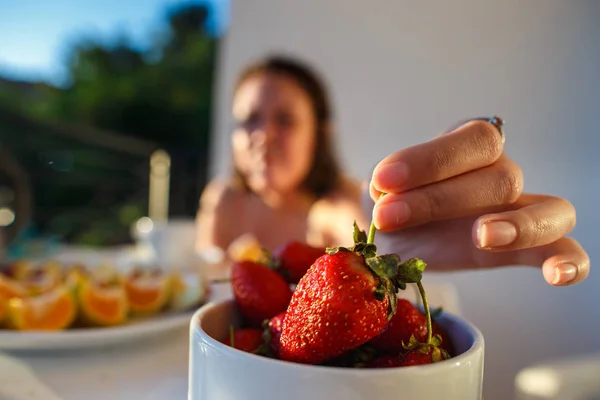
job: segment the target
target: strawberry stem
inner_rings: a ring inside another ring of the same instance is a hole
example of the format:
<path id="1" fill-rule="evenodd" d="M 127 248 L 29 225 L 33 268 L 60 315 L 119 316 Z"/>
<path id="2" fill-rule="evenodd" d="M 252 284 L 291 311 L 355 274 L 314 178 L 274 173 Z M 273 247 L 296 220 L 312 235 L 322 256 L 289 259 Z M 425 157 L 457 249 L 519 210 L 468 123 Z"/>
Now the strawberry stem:
<path id="1" fill-rule="evenodd" d="M 231 278 L 218 278 L 210 281 L 210 283 L 215 284 L 225 283 L 229 283 L 231 282 Z"/>
<path id="2" fill-rule="evenodd" d="M 235 347 L 235 343 L 234 339 L 235 335 L 235 331 L 233 325 L 230 325 L 229 328 L 230 343 L 231 347 Z"/>
<path id="3" fill-rule="evenodd" d="M 367 244 L 373 244 L 374 242 L 374 241 L 376 230 L 375 226 L 373 222 L 371 222 L 368 236 L 367 240 Z"/>
<path id="4" fill-rule="evenodd" d="M 376 228 L 373 220 L 372 219 L 370 226 L 369 232 L 367 240 L 367 244 L 373 244 L 376 232 Z M 379 199 L 379 200 L 385 196 L 387 194 L 385 193 L 381 193 Z"/>
<path id="5" fill-rule="evenodd" d="M 416 303 L 419 308 L 422 304 L 422 300 L 420 295 L 420 291 L 417 284 L 411 287 L 413 287 L 415 292 L 416 292 Z"/>
<path id="6" fill-rule="evenodd" d="M 426 295 L 425 290 L 421 281 L 418 281 L 417 284 L 423 303 L 426 318 L 427 324 L 427 344 L 431 344 L 432 340 L 432 324 L 431 315 Z"/>

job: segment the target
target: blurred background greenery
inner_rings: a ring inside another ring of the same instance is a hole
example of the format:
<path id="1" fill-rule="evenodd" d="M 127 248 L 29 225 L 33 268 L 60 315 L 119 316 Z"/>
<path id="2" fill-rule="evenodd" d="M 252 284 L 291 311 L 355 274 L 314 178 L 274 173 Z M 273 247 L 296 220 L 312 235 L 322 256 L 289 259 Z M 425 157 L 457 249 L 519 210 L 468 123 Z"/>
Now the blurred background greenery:
<path id="1" fill-rule="evenodd" d="M 165 149 L 171 156 L 170 216 L 194 216 L 206 177 L 210 141 L 213 83 L 219 38 L 206 27 L 212 9 L 203 3 L 188 3 L 163 9 L 164 31 L 149 38 L 150 46 L 142 50 L 132 45 L 127 35 L 123 34 L 109 45 L 100 36 L 80 37 L 68 50 L 65 65 L 68 71 L 68 81 L 61 87 L 39 82 L 23 81 L 0 77 L 0 150 L 13 159 L 24 169 L 32 197 L 32 211 L 24 229 L 8 231 L 15 247 L 23 238 L 44 237 L 75 244 L 100 246 L 127 243 L 130 239 L 130 224 L 148 212 L 148 190 L 149 156 L 157 149 Z M 0 207 L 7 207 L 18 200 L 11 196 L 0 196 Z M 3 185 L 15 185 L 6 178 Z"/>

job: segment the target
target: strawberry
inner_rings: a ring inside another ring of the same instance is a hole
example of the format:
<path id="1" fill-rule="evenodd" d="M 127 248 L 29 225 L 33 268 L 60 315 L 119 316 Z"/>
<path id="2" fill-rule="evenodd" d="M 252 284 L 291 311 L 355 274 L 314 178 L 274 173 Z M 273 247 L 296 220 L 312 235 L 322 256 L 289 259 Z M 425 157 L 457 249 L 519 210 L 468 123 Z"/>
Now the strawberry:
<path id="1" fill-rule="evenodd" d="M 314 247 L 298 241 L 291 241 L 276 249 L 273 253 L 273 257 L 278 260 L 279 266 L 278 270 L 285 278 L 289 283 L 298 283 L 300 279 L 304 276 L 307 271 L 318 258 L 325 254 L 325 249 Z"/>
<path id="2" fill-rule="evenodd" d="M 418 340 L 424 340 L 427 336 L 427 323 L 426 318 L 408 299 L 398 299 L 396 312 L 389 322 L 378 335 L 370 343 L 375 347 L 380 350 L 392 353 L 398 353 L 404 350 L 403 343 L 408 343 L 413 334 Z"/>
<path id="3" fill-rule="evenodd" d="M 433 322 L 432 326 L 432 330 L 433 334 L 439 336 L 441 341 L 440 348 L 444 350 L 451 356 L 454 354 L 454 349 L 453 344 L 448 335 L 446 331 L 439 323 Z"/>
<path id="4" fill-rule="evenodd" d="M 439 347 L 440 341 L 439 336 L 434 337 L 428 344 L 424 344 L 417 341 L 414 337 L 411 337 L 409 346 L 407 346 L 408 352 L 404 355 L 400 361 L 400 366 L 404 367 L 411 366 L 432 364 L 433 363 L 442 361 L 450 357 L 447 352 Z"/>
<path id="5" fill-rule="evenodd" d="M 325 255 L 318 259 L 308 272 L 300 281 L 294 293 L 287 311 L 280 342 L 281 346 L 280 354 L 282 359 L 311 364 L 317 364 L 337 356 L 366 342 L 376 335 L 387 323 L 388 299 L 377 299 L 375 294 L 379 282 L 368 270 L 362 257 L 352 252 L 339 252 L 332 255 Z"/>
<path id="6" fill-rule="evenodd" d="M 376 249 L 372 242 L 375 228 L 372 226 L 369 240 L 364 232 L 359 230 L 355 223 L 354 230 L 355 247 L 327 249 L 327 254 L 320 257 L 300 280 L 287 310 L 280 341 L 280 357 L 284 360 L 309 364 L 319 364 L 360 346 L 379 334 L 388 322 L 395 310 L 397 289 L 405 286 L 406 282 L 412 282 L 420 279 L 424 266 L 421 260 L 412 260 L 401 264 L 398 255 L 376 256 Z"/>
<path id="7" fill-rule="evenodd" d="M 401 361 L 400 366 L 406 367 L 407 366 L 424 365 L 431 364 L 435 361 L 432 360 L 432 355 L 428 353 L 424 353 L 418 350 L 413 350 L 406 354 Z"/>
<path id="8" fill-rule="evenodd" d="M 261 330 L 252 328 L 243 328 L 241 329 L 237 329 L 233 331 L 231 336 L 227 340 L 223 341 L 223 343 L 240 350 L 251 353 L 257 353 L 260 349 L 263 343 L 263 333 Z"/>
<path id="9" fill-rule="evenodd" d="M 292 292 L 287 282 L 276 272 L 265 265 L 249 261 L 243 261 L 237 263 L 232 267 L 231 278 L 232 287 L 235 300 L 242 314 L 252 326 L 260 327 L 265 319 L 269 319 L 286 309 L 292 296 Z"/>
<path id="10" fill-rule="evenodd" d="M 384 355 L 377 358 L 371 362 L 368 366 L 368 368 L 390 368 L 399 367 L 400 365 L 400 361 L 398 356 L 386 355 Z"/>
<path id="11" fill-rule="evenodd" d="M 285 311 L 278 314 L 269 320 L 264 324 L 264 334 L 265 342 L 268 344 L 271 354 L 278 359 L 280 350 L 280 338 L 282 330 L 284 318 L 285 318 Z"/>
<path id="12" fill-rule="evenodd" d="M 403 344 L 408 343 L 412 335 L 419 341 L 425 341 L 427 338 L 427 317 L 412 303 L 406 299 L 398 299 L 396 312 L 384 329 L 370 342 L 376 349 L 390 353 L 398 353 L 404 350 Z M 432 323 L 433 335 L 439 335 L 441 339 L 440 347 L 447 351 L 448 353 L 452 354 L 452 346 L 444 329 L 438 323 Z"/>

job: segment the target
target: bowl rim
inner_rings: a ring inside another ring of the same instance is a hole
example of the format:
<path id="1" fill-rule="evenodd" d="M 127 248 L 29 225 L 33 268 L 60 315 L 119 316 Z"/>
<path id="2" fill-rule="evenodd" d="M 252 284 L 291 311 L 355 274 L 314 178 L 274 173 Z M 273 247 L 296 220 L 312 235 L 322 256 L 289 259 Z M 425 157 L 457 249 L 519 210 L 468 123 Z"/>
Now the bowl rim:
<path id="1" fill-rule="evenodd" d="M 392 374 L 396 375 L 400 374 L 423 373 L 438 369 L 443 369 L 452 364 L 457 365 L 468 362 L 474 353 L 484 351 L 485 341 L 482 333 L 475 325 L 465 318 L 446 312 L 439 317 L 442 320 L 449 320 L 457 322 L 466 328 L 474 339 L 472 345 L 465 351 L 459 355 L 443 361 L 433 364 L 418 366 L 418 368 L 407 367 L 389 368 L 351 368 L 308 364 L 296 363 L 249 353 L 226 345 L 217 340 L 201 329 L 200 322 L 201 317 L 212 309 L 229 304 L 235 305 L 235 300 L 231 298 L 207 303 L 194 312 L 190 322 L 190 335 L 193 339 L 195 345 L 203 342 L 213 349 L 224 353 L 235 358 L 244 358 L 251 362 L 264 362 L 283 368 L 299 369 L 306 372 L 330 373 L 336 375 L 341 374 L 378 375 Z M 190 348 L 190 353 L 194 350 Z"/>

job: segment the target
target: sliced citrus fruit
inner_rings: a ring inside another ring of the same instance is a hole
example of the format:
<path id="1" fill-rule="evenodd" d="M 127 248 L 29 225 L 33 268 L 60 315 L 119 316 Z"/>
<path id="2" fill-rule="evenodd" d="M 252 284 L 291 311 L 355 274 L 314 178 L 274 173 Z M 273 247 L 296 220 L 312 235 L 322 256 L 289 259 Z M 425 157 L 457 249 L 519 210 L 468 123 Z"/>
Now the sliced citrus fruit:
<path id="1" fill-rule="evenodd" d="M 124 284 L 126 291 L 130 309 L 131 312 L 137 314 L 153 314 L 159 312 L 164 309 L 170 299 L 171 291 L 171 275 L 158 270 L 136 270 L 128 276 Z"/>
<path id="2" fill-rule="evenodd" d="M 51 330 L 53 331 L 67 329 L 73 322 L 77 315 L 77 305 L 71 292 L 65 286 L 60 286 L 39 296 L 25 297 L 14 297 L 8 300 L 8 316 L 10 327 L 19 330 Z"/>
<path id="3" fill-rule="evenodd" d="M 127 296 L 124 288 L 122 284 L 102 284 L 86 277 L 74 275 L 73 281 L 71 285 L 76 281 L 77 290 L 76 290 L 81 316 L 82 322 L 87 325 L 102 326 L 110 326 L 122 324 L 127 320 L 128 310 Z"/>
<path id="4" fill-rule="evenodd" d="M 173 273 L 172 284 L 172 293 L 169 302 L 169 309 L 176 311 L 183 311 L 199 305 L 203 302 L 207 294 L 209 288 L 206 281 L 200 273 L 196 272 L 182 272 Z"/>
<path id="5" fill-rule="evenodd" d="M 23 284 L 25 283 L 10 278 L 0 274 L 0 296 L 1 296 L 7 299 L 10 299 L 14 297 L 25 297 L 29 295 L 28 288 Z"/>
<path id="6" fill-rule="evenodd" d="M 8 301 L 7 300 L 4 296 L 0 294 L 0 326 L 3 326 L 6 318 L 7 316 L 7 305 Z"/>
<path id="7" fill-rule="evenodd" d="M 52 290 L 63 283 L 63 265 L 56 261 L 46 261 L 30 271 L 26 277 L 22 280 L 31 295 L 38 295 Z"/>
<path id="8" fill-rule="evenodd" d="M 227 254 L 230 259 L 235 262 L 248 261 L 258 262 L 264 258 L 264 251 L 259 241 L 251 234 L 244 234 L 233 241 L 227 248 Z"/>

